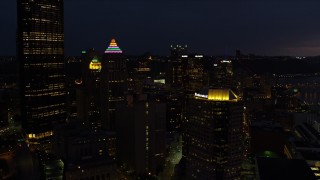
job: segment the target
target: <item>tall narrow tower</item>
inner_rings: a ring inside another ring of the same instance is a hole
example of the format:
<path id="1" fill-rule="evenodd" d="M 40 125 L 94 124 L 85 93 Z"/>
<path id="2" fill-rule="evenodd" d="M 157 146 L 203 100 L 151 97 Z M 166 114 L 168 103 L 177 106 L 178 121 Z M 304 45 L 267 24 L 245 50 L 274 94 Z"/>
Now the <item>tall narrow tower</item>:
<path id="1" fill-rule="evenodd" d="M 34 144 L 41 145 L 42 140 L 49 138 L 52 134 L 53 125 L 57 123 L 64 122 L 66 117 L 65 102 L 65 97 L 66 93 L 65 88 L 64 59 L 64 0 L 17 0 L 18 25 L 17 36 L 17 57 L 20 64 L 20 85 L 21 91 L 23 127 L 26 133 L 30 144 Z"/>
<path id="2" fill-rule="evenodd" d="M 107 93 L 103 93 L 102 102 L 102 114 L 103 122 L 102 126 L 109 130 L 116 130 L 115 113 L 115 108 L 117 103 L 125 100 L 124 96 L 127 89 L 126 83 L 127 77 L 126 64 L 124 56 L 122 50 L 118 46 L 115 40 L 116 39 L 112 39 L 107 49 L 106 49 L 103 57 L 102 66 L 103 67 L 101 71 L 102 75 L 101 80 L 101 85 L 102 91 Z"/>
<path id="3" fill-rule="evenodd" d="M 234 82 L 233 69 L 233 65 L 231 60 L 223 59 L 225 60 L 218 59 L 214 61 L 213 66 L 213 72 L 211 72 L 209 83 L 211 86 L 220 88 L 223 87 L 232 88 L 236 87 L 236 83 Z"/>
<path id="4" fill-rule="evenodd" d="M 184 75 L 186 74 L 185 69 L 186 71 L 187 59 L 187 45 L 171 45 L 171 49 L 170 62 L 168 66 L 167 73 L 167 81 L 170 85 L 171 84 L 176 87 L 182 87 L 184 79 Z"/>
<path id="5" fill-rule="evenodd" d="M 101 56 L 94 49 L 90 49 L 82 53 L 82 74 L 83 72 L 82 81 L 82 87 L 77 89 L 78 103 L 77 102 L 78 112 L 78 118 L 86 122 L 91 124 L 93 128 L 97 129 L 102 127 L 101 108 L 101 103 L 103 102 L 101 97 L 105 92 L 101 92 L 101 69 L 103 68 L 101 64 Z"/>

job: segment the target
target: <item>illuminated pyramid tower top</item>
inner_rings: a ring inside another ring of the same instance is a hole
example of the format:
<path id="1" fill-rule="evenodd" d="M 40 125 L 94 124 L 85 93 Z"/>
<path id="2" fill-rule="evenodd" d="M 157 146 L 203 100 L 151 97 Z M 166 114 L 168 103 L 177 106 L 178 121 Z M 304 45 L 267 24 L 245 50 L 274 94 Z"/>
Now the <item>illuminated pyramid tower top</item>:
<path id="1" fill-rule="evenodd" d="M 110 45 L 109 46 L 105 51 L 105 53 L 111 54 L 118 53 L 122 53 L 122 51 L 118 46 L 115 40 L 116 39 L 112 39 Z"/>

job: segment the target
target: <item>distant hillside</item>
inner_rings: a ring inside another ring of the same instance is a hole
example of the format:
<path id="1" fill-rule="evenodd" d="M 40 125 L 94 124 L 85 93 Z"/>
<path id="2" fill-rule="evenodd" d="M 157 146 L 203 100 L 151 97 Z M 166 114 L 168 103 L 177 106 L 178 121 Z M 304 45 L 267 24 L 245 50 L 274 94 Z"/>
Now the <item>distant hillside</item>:
<path id="1" fill-rule="evenodd" d="M 304 59 L 299 59 L 288 57 L 253 57 L 255 58 L 235 60 L 235 68 L 240 67 L 254 74 L 263 74 L 267 73 L 276 74 L 288 74 L 309 73 L 313 73 L 320 72 L 320 57 L 308 57 Z"/>

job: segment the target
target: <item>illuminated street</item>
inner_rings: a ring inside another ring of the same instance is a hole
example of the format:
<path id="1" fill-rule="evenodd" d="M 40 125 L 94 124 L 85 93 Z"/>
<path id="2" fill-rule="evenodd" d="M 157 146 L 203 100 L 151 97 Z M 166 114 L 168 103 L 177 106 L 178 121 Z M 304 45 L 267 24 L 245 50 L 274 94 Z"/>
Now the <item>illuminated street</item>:
<path id="1" fill-rule="evenodd" d="M 173 175 L 175 166 L 178 164 L 182 156 L 182 137 L 177 135 L 175 135 L 175 139 L 171 144 L 170 146 L 170 150 L 164 166 L 164 170 L 161 174 L 160 172 L 159 179 L 162 180 L 167 180 L 171 179 L 172 175 Z"/>

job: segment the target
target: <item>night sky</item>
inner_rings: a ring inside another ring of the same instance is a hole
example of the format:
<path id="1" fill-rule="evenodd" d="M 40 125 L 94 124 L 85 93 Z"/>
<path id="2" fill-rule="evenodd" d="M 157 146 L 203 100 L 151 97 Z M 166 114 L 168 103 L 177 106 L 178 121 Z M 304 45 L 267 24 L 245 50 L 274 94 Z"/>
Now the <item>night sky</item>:
<path id="1" fill-rule="evenodd" d="M 66 55 L 79 55 L 83 49 L 93 47 L 98 50 L 104 50 L 112 37 L 116 38 L 120 47 L 124 50 L 125 54 L 136 55 L 142 54 L 148 51 L 153 54 L 168 55 L 170 44 L 187 44 L 191 52 L 197 52 L 212 55 L 234 55 L 235 49 L 239 49 L 245 53 L 253 53 L 263 55 L 299 55 L 303 56 L 314 55 L 320 55 L 320 0 L 248 0 L 244 1 L 226 0 L 120 0 L 65 0 L 65 35 Z M 1 25 L 0 55 L 15 55 L 16 8 L 16 0 L 1 0 L 0 13 L 0 19 Z"/>

